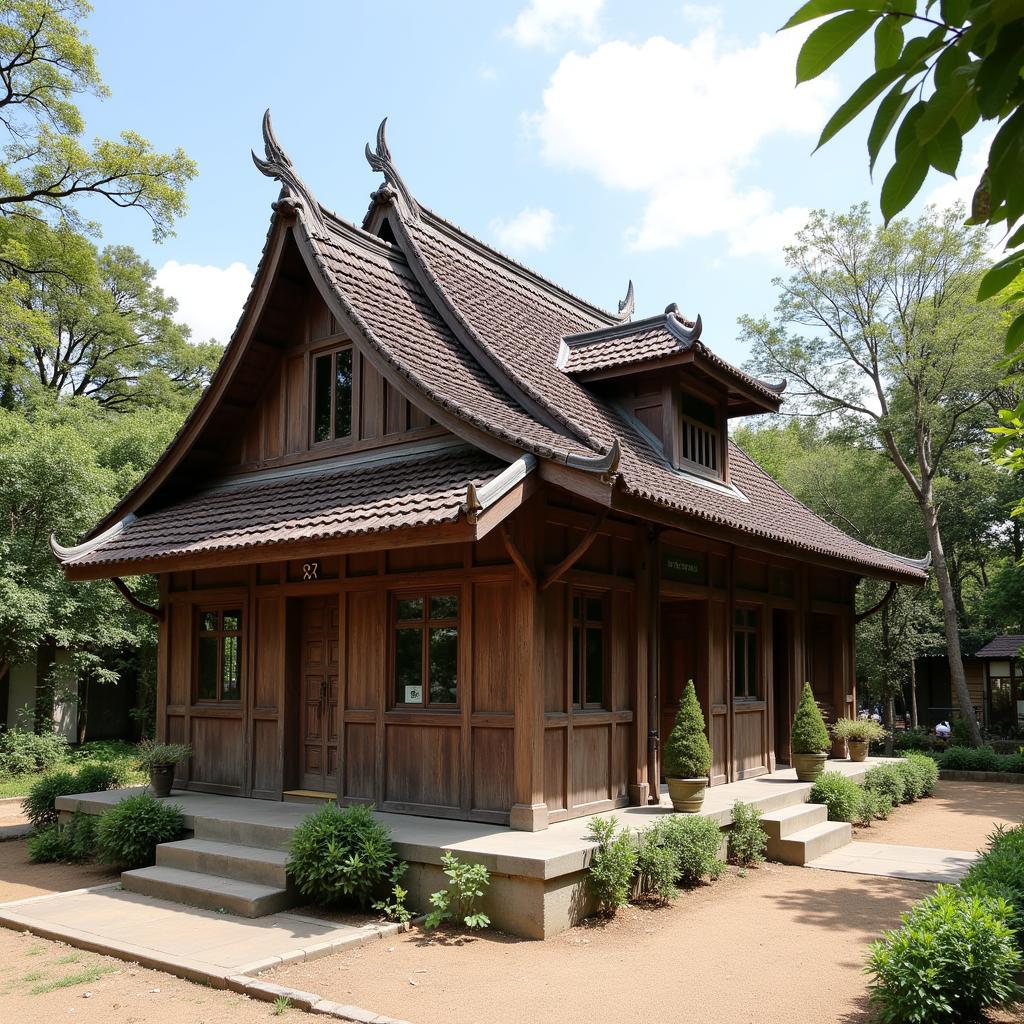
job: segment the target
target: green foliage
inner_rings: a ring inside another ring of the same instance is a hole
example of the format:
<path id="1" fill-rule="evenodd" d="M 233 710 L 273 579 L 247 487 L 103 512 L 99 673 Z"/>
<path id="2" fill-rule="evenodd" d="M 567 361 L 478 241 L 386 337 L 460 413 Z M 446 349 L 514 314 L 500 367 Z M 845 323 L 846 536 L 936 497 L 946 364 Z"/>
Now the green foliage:
<path id="1" fill-rule="evenodd" d="M 659 831 L 661 842 L 675 851 L 677 870 L 676 880 L 682 886 L 688 888 L 700 884 L 706 877 L 713 880 L 718 878 L 723 868 L 719 853 L 723 839 L 721 829 L 714 820 L 697 815 L 673 815 L 658 822 L 653 828 Z"/>
<path id="2" fill-rule="evenodd" d="M 877 764 L 867 770 L 864 780 L 864 787 L 869 790 L 880 794 L 888 799 L 893 808 L 905 802 L 906 798 L 906 785 L 904 776 L 894 763 Z"/>
<path id="3" fill-rule="evenodd" d="M 589 821 L 587 837 L 598 844 L 592 855 L 588 875 L 588 882 L 601 913 L 613 916 L 620 907 L 628 903 L 634 875 L 638 865 L 638 849 L 632 833 L 624 826 L 620 832 L 614 818 L 595 817 Z"/>
<path id="4" fill-rule="evenodd" d="M 12 729 L 0 733 L 0 778 L 36 772 L 45 772 L 65 762 L 69 755 L 68 745 L 64 739 L 51 732 L 36 734 L 26 730 Z"/>
<path id="5" fill-rule="evenodd" d="M 904 762 L 910 766 L 915 776 L 915 783 L 914 787 L 918 797 L 927 797 L 932 795 L 939 778 L 939 768 L 935 760 L 927 755 L 910 751 L 902 755 Z"/>
<path id="6" fill-rule="evenodd" d="M 76 811 L 67 825 L 51 824 L 29 836 L 27 840 L 27 847 L 30 860 L 35 863 L 41 863 L 58 861 L 85 862 L 93 859 L 96 851 L 96 835 L 97 819 L 91 815 Z"/>
<path id="7" fill-rule="evenodd" d="M 832 745 L 825 722 L 817 705 L 809 682 L 805 682 L 792 725 L 791 747 L 794 754 L 807 754 L 827 752 Z"/>
<path id="8" fill-rule="evenodd" d="M 858 824 L 865 826 L 871 826 L 874 821 L 888 818 L 893 806 L 889 797 L 882 793 L 860 787 L 860 800 L 856 820 Z"/>
<path id="9" fill-rule="evenodd" d="M 141 767 L 148 770 L 154 767 L 176 764 L 191 757 L 192 749 L 189 744 L 179 743 L 170 744 L 157 742 L 150 740 L 143 740 L 136 749 L 136 756 Z"/>
<path id="10" fill-rule="evenodd" d="M 407 861 L 398 861 L 392 867 L 388 877 L 390 888 L 389 896 L 373 903 L 373 909 L 382 913 L 389 919 L 404 924 L 411 920 L 412 914 L 405 904 L 409 892 L 400 883 L 408 868 Z"/>
<path id="11" fill-rule="evenodd" d="M 1006 1004 L 1017 995 L 1016 976 L 1024 964 L 1015 943 L 1011 926 L 1013 911 L 1003 898 L 979 895 L 941 884 L 935 893 L 921 901 L 902 917 L 902 927 L 884 934 L 869 947 L 866 970 L 872 978 L 868 988 L 881 1020 L 887 1024 L 938 1024 L 976 1019 L 984 1008 Z"/>
<path id="12" fill-rule="evenodd" d="M 1008 829 L 1001 825 L 988 837 L 989 849 L 970 867 L 960 886 L 967 891 L 985 895 L 999 896 L 1007 900 L 1013 908 L 1012 926 L 1015 931 L 1018 945 L 1024 950 L 1024 826 L 1019 825 Z"/>
<path id="13" fill-rule="evenodd" d="M 711 748 L 705 733 L 705 722 L 692 680 L 688 680 L 682 696 L 674 725 L 665 745 L 663 755 L 663 771 L 667 778 L 696 778 L 708 776 L 711 766 Z"/>
<path id="14" fill-rule="evenodd" d="M 858 742 L 880 742 L 886 738 L 887 733 L 883 726 L 871 719 L 859 718 L 840 718 L 832 726 L 832 734 L 835 738 Z"/>
<path id="15" fill-rule="evenodd" d="M 640 896 L 649 898 L 662 905 L 669 903 L 677 893 L 676 880 L 679 874 L 678 853 L 674 846 L 666 840 L 661 821 L 647 830 L 638 833 L 637 879 L 637 888 Z"/>
<path id="16" fill-rule="evenodd" d="M 829 821 L 853 822 L 859 820 L 862 812 L 863 797 L 861 786 L 838 771 L 828 771 L 819 776 L 812 788 L 809 797 L 811 803 L 827 805 Z"/>
<path id="17" fill-rule="evenodd" d="M 70 795 L 80 792 L 77 774 L 66 770 L 58 770 L 45 775 L 33 784 L 28 794 L 22 803 L 23 810 L 34 828 L 38 829 L 57 822 L 58 814 L 55 805 L 56 797 Z"/>
<path id="18" fill-rule="evenodd" d="M 742 867 L 752 867 L 764 862 L 768 839 L 767 835 L 761 826 L 762 811 L 754 805 L 737 800 L 732 807 L 732 824 L 727 834 L 728 842 L 728 854 L 731 862 Z"/>
<path id="19" fill-rule="evenodd" d="M 317 905 L 332 906 L 345 901 L 353 901 L 364 908 L 373 894 L 389 876 L 395 857 L 388 827 L 377 821 L 370 808 L 364 805 L 352 805 L 342 809 L 333 804 L 326 804 L 301 822 L 292 834 L 289 844 L 290 856 L 287 867 L 300 893 Z"/>
<path id="20" fill-rule="evenodd" d="M 894 763 L 894 767 L 901 775 L 904 786 L 904 802 L 909 803 L 915 802 L 923 793 L 923 780 L 920 772 L 911 762 L 901 759 Z"/>
<path id="21" fill-rule="evenodd" d="M 179 805 L 161 802 L 148 793 L 141 793 L 124 798 L 101 815 L 96 830 L 96 846 L 98 858 L 104 862 L 118 865 L 128 869 L 154 864 L 156 845 L 179 839 L 184 830 L 183 812 Z"/>
<path id="22" fill-rule="evenodd" d="M 950 737 L 954 745 L 965 746 L 971 746 L 970 730 L 967 721 L 962 717 L 955 717 L 951 726 L 951 733 Z"/>
<path id="23" fill-rule="evenodd" d="M 434 928 L 447 921 L 473 929 L 487 927 L 490 923 L 490 918 L 476 907 L 491 879 L 485 865 L 464 863 L 448 851 L 441 858 L 442 866 L 450 884 L 448 888 L 431 894 L 430 903 L 433 908 L 426 916 L 424 923 L 426 928 Z"/>
<path id="24" fill-rule="evenodd" d="M 1019 755 L 1000 755 L 990 746 L 974 748 L 954 745 L 948 748 L 941 756 L 939 763 L 940 769 L 965 771 L 1024 773 L 1024 762 Z"/>

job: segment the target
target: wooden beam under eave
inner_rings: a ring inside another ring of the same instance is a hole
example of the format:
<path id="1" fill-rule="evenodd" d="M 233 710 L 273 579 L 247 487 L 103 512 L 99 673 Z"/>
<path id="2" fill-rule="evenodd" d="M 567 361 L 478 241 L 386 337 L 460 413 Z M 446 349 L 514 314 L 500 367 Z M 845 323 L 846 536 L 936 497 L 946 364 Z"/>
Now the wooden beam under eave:
<path id="1" fill-rule="evenodd" d="M 474 540 L 481 539 L 506 520 L 509 515 L 516 510 L 535 493 L 537 486 L 536 473 L 531 473 L 520 481 L 492 505 L 479 513 L 476 520 Z"/>
<path id="2" fill-rule="evenodd" d="M 540 588 L 542 592 L 559 580 L 582 557 L 597 538 L 608 509 L 603 509 L 596 515 L 592 525 L 576 547 L 552 569 L 544 575 Z"/>

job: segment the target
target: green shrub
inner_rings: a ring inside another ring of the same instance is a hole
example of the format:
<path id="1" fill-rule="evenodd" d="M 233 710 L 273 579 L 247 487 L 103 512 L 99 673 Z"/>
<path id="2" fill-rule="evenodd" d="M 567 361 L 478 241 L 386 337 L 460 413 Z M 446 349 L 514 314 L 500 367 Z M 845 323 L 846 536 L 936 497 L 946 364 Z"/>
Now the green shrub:
<path id="1" fill-rule="evenodd" d="M 628 903 L 634 875 L 638 865 L 638 849 L 631 832 L 624 826 L 620 832 L 614 818 L 596 817 L 590 821 L 587 837 L 598 844 L 592 855 L 588 876 L 589 885 L 597 903 L 599 912 L 611 916 L 622 906 Z"/>
<path id="2" fill-rule="evenodd" d="M 948 770 L 994 772 L 1024 772 L 1024 758 L 1018 754 L 1000 755 L 990 745 L 977 748 L 956 745 L 949 747 L 941 757 L 940 768 Z"/>
<path id="3" fill-rule="evenodd" d="M 732 809 L 732 825 L 727 834 L 728 854 L 730 861 L 742 867 L 752 867 L 764 862 L 768 838 L 761 825 L 762 812 L 755 805 L 736 800 Z"/>
<path id="4" fill-rule="evenodd" d="M 99 860 L 131 869 L 154 864 L 156 845 L 177 840 L 185 829 L 181 806 L 160 802 L 147 792 L 124 798 L 101 815 L 96 828 L 96 847 Z"/>
<path id="5" fill-rule="evenodd" d="M 721 829 L 714 820 L 697 815 L 673 815 L 659 821 L 653 828 L 659 829 L 661 842 L 673 850 L 676 858 L 676 881 L 685 888 L 697 885 L 706 877 L 717 880 L 724 866 L 719 856 L 723 838 Z"/>
<path id="6" fill-rule="evenodd" d="M 863 802 L 862 788 L 852 780 L 838 771 L 827 771 L 817 778 L 809 794 L 810 803 L 827 805 L 829 821 L 852 822 L 858 820 Z"/>
<path id="7" fill-rule="evenodd" d="M 866 826 L 870 826 L 874 820 L 881 820 L 887 818 L 892 810 L 892 804 L 890 799 L 887 795 L 859 786 L 860 802 L 856 819 L 857 823 Z"/>
<path id="8" fill-rule="evenodd" d="M 139 743 L 136 749 L 135 755 L 142 769 L 148 771 L 152 768 L 172 764 L 177 764 L 191 757 L 192 749 L 189 744 L 177 743 L 170 744 L 162 743 L 147 739 Z"/>
<path id="9" fill-rule="evenodd" d="M 78 769 L 77 775 L 79 788 L 77 792 L 85 793 L 98 792 L 123 787 L 131 781 L 133 773 L 130 764 L 123 761 L 116 761 L 112 760 L 104 762 L 88 762 Z"/>
<path id="10" fill-rule="evenodd" d="M 36 734 L 30 731 L 19 729 L 13 729 L 0 732 L 0 777 L 20 775 L 48 771 L 66 761 L 68 757 L 68 744 L 63 738 L 51 732 Z"/>
<path id="11" fill-rule="evenodd" d="M 970 747 L 972 742 L 970 732 L 965 719 L 961 717 L 955 717 L 951 724 L 951 732 L 950 739 L 954 745 L 965 747 Z"/>
<path id="12" fill-rule="evenodd" d="M 904 761 L 913 767 L 916 777 L 916 789 L 920 797 L 931 796 L 939 779 L 939 768 L 934 758 L 918 752 L 910 751 L 902 755 Z"/>
<path id="13" fill-rule="evenodd" d="M 638 872 L 638 891 L 641 896 L 651 898 L 662 904 L 666 904 L 677 894 L 676 879 L 679 873 L 678 856 L 675 849 L 664 841 L 662 821 L 639 834 L 639 842 L 637 866 Z"/>
<path id="14" fill-rule="evenodd" d="M 1002 1005 L 1013 999 L 1017 992 L 1015 979 L 1024 964 L 1014 942 L 1010 922 L 1013 914 L 1006 900 L 979 895 L 941 884 L 935 893 L 921 901 L 902 917 L 902 927 L 886 933 L 869 947 L 866 970 L 872 978 L 869 987 L 871 998 L 884 1024 L 935 1024 L 974 1020 L 987 1007 Z"/>
<path id="15" fill-rule="evenodd" d="M 830 735 L 814 698 L 810 684 L 805 682 L 792 725 L 791 742 L 792 752 L 796 754 L 809 754 L 827 752 L 831 746 Z"/>
<path id="16" fill-rule="evenodd" d="M 289 845 L 290 855 L 287 868 L 301 894 L 318 906 L 331 906 L 346 901 L 352 901 L 365 908 L 374 894 L 388 878 L 396 858 L 392 846 L 390 829 L 375 818 L 370 807 L 363 805 L 352 805 L 342 809 L 333 804 L 327 804 L 301 821 L 292 834 Z"/>
<path id="17" fill-rule="evenodd" d="M 666 778 L 698 778 L 708 776 L 711 766 L 711 751 L 709 742 L 705 734 L 705 720 L 691 679 L 687 683 L 681 699 L 674 726 L 665 745 L 663 755 L 663 770 Z"/>
<path id="18" fill-rule="evenodd" d="M 1000 896 L 1012 904 L 1014 917 L 1012 925 L 1016 930 L 1018 943 L 1024 948 L 1024 826 L 1017 826 L 1011 829 L 999 828 L 989 837 L 989 847 L 982 857 L 971 866 L 961 883 L 964 890 L 983 895 Z"/>
<path id="19" fill-rule="evenodd" d="M 389 896 L 373 902 L 373 909 L 382 913 L 389 919 L 404 924 L 412 919 L 412 912 L 405 906 L 405 901 L 408 896 L 408 891 L 400 883 L 408 868 L 407 861 L 398 861 L 391 869 L 388 881 L 391 887 Z"/>
<path id="20" fill-rule="evenodd" d="M 832 735 L 837 739 L 858 742 L 877 743 L 883 741 L 887 737 L 887 732 L 883 726 L 871 719 L 859 718 L 840 718 L 832 725 Z"/>
<path id="21" fill-rule="evenodd" d="M 59 796 L 72 795 L 80 792 L 77 774 L 66 770 L 57 770 L 43 776 L 33 784 L 28 794 L 22 802 L 22 808 L 36 830 L 57 822 L 58 814 L 54 803 Z"/>
<path id="22" fill-rule="evenodd" d="M 77 811 L 66 825 L 55 824 L 49 825 L 28 837 L 27 844 L 29 859 L 35 863 L 60 861 L 83 862 L 93 860 L 96 850 L 96 830 L 97 818 Z"/>
<path id="23" fill-rule="evenodd" d="M 891 807 L 896 807 L 905 801 L 905 783 L 903 774 L 891 763 L 874 765 L 866 771 L 863 785 L 866 789 L 883 795 L 888 798 Z"/>
<path id="24" fill-rule="evenodd" d="M 446 920 L 470 928 L 483 928 L 490 924 L 490 917 L 476 909 L 478 899 L 482 898 L 490 880 L 489 872 L 484 865 L 462 863 L 452 852 L 446 852 L 442 857 L 442 866 L 450 884 L 448 888 L 431 894 L 430 901 L 434 909 L 427 914 L 424 923 L 426 928 L 435 928 Z"/>
<path id="25" fill-rule="evenodd" d="M 914 802 L 922 795 L 923 781 L 919 772 L 913 764 L 903 759 L 894 762 L 893 768 L 901 775 L 904 785 L 904 802 L 909 803 Z"/>

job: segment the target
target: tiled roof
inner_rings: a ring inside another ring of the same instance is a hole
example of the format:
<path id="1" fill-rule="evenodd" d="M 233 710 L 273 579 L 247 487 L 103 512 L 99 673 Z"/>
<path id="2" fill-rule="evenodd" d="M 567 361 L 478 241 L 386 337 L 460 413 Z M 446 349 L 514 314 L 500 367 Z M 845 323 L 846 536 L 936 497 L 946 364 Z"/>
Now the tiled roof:
<path id="1" fill-rule="evenodd" d="M 109 565 L 143 560 L 318 540 L 453 522 L 458 518 L 470 481 L 479 486 L 502 471 L 506 464 L 478 450 L 462 448 L 422 456 L 297 475 L 219 488 L 136 518 L 106 542 L 64 563 L 76 566 Z"/>
<path id="2" fill-rule="evenodd" d="M 1015 635 L 1011 634 L 996 637 L 986 645 L 976 652 L 975 658 L 1006 659 L 1018 657 L 1024 644 L 1024 635 Z"/>

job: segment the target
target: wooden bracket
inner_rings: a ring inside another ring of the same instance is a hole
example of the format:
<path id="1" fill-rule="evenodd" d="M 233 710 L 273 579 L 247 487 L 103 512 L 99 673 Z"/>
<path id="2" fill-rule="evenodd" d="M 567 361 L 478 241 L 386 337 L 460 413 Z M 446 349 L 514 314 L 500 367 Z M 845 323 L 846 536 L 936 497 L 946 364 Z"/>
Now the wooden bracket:
<path id="1" fill-rule="evenodd" d="M 536 584 L 536 578 L 531 568 L 515 541 L 506 523 L 502 522 L 499 527 L 502 539 L 506 550 L 512 560 L 527 582 L 532 586 Z"/>
<path id="2" fill-rule="evenodd" d="M 592 525 L 575 549 L 545 575 L 540 587 L 542 592 L 560 579 L 586 552 L 596 539 L 607 513 L 607 509 L 602 509 L 597 515 Z"/>
<path id="3" fill-rule="evenodd" d="M 164 616 L 162 609 L 154 607 L 143 602 L 136 597 L 120 577 L 112 577 L 111 581 L 115 587 L 125 600 L 135 609 L 149 616 L 158 622 L 162 621 Z"/>
<path id="4" fill-rule="evenodd" d="M 870 608 L 854 616 L 854 623 L 858 624 L 879 611 L 887 605 L 893 598 L 899 585 L 895 582 L 890 582 L 887 590 L 884 596 L 874 605 Z"/>

